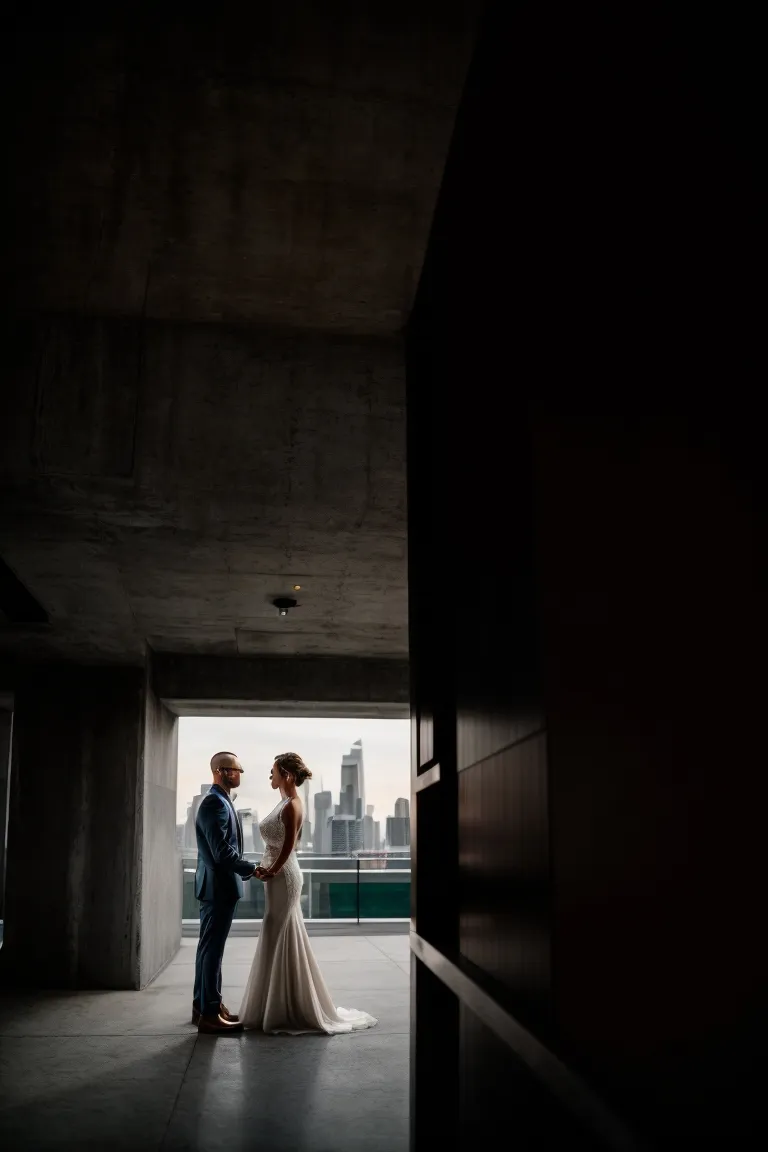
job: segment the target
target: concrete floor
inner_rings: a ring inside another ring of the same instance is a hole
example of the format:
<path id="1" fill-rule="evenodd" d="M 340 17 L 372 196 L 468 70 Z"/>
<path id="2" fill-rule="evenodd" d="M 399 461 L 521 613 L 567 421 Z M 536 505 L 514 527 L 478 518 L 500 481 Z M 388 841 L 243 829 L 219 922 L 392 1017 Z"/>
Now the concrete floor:
<path id="1" fill-rule="evenodd" d="M 175 960 L 145 992 L 28 993 L 0 999 L 0 1146 L 4 1151 L 36 1149 L 244 1150 L 263 1149 L 267 1152 L 405 1152 L 408 1146 L 409 975 L 408 936 L 313 936 L 312 944 L 336 1004 L 368 1011 L 380 1020 L 376 1029 L 345 1036 L 267 1037 L 251 1033 L 229 1038 L 200 1037 L 189 1022 L 196 940 L 185 939 Z M 229 940 L 224 965 L 224 1000 L 233 1011 L 239 1006 L 256 941 L 252 936 Z"/>

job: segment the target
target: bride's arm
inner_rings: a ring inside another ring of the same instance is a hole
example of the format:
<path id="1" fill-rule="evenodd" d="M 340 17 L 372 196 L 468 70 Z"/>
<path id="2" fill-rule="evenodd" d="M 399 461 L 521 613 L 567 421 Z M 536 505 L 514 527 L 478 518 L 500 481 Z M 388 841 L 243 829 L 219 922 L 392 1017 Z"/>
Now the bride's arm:
<path id="1" fill-rule="evenodd" d="M 280 815 L 285 827 L 285 834 L 282 847 L 276 861 L 271 868 L 262 873 L 267 879 L 278 874 L 294 849 L 298 835 L 299 825 L 297 806 L 293 799 L 284 806 Z"/>

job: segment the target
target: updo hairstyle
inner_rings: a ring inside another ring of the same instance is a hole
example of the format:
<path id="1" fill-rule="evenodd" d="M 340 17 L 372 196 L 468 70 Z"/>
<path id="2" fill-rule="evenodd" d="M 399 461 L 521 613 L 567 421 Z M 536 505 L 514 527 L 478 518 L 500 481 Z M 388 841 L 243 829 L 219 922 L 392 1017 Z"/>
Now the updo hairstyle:
<path id="1" fill-rule="evenodd" d="M 293 776 L 296 786 L 299 787 L 307 780 L 312 778 L 312 773 L 307 767 L 302 758 L 297 753 L 291 752 L 276 755 L 274 762 L 277 766 L 282 777 Z"/>

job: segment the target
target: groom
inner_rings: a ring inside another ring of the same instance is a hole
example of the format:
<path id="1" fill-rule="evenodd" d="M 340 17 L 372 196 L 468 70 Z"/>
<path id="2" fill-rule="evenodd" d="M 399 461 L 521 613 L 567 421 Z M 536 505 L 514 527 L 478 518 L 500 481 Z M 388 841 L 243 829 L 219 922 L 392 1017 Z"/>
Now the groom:
<path id="1" fill-rule="evenodd" d="M 195 896 L 200 902 L 200 932 L 195 965 L 192 1023 L 197 1023 L 199 1032 L 214 1034 L 230 1034 L 241 1031 L 243 1027 L 237 1016 L 229 1012 L 221 1000 L 222 980 L 222 957 L 238 900 L 243 897 L 243 881 L 256 875 L 255 866 L 242 858 L 242 831 L 229 793 L 239 785 L 243 770 L 235 754 L 219 751 L 210 761 L 214 783 L 200 804 L 196 820 L 198 860 L 195 878 Z"/>

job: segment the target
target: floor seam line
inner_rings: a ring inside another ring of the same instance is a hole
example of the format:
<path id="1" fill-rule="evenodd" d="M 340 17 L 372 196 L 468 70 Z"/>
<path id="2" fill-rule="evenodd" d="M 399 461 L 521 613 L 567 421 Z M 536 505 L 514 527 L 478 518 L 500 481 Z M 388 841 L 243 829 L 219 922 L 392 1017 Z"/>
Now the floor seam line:
<path id="1" fill-rule="evenodd" d="M 367 940 L 372 943 L 375 948 L 381 952 L 382 956 L 385 956 L 386 959 L 391 960 L 391 958 L 376 944 L 372 942 L 374 941 L 370 937 L 366 937 Z"/>
<path id="2" fill-rule="evenodd" d="M 179 1087 L 175 1097 L 163 1135 L 158 1145 L 158 1152 L 160 1152 L 165 1144 L 178 1103 L 189 1068 L 191 1064 L 199 1037 L 199 1034 L 194 1037 L 189 1059 L 181 1076 Z"/>

